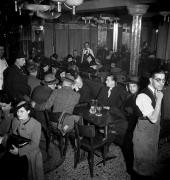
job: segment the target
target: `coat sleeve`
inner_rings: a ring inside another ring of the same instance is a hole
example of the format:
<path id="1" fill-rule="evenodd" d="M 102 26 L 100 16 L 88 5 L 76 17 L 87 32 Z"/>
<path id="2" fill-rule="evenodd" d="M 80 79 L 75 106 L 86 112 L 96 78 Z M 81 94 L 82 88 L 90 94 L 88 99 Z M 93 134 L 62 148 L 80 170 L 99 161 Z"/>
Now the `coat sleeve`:
<path id="1" fill-rule="evenodd" d="M 46 109 L 50 109 L 53 105 L 56 97 L 56 90 L 54 90 L 51 94 L 47 101 L 44 103 L 40 104 L 36 104 L 34 108 L 36 109 L 34 110 L 37 110 L 42 111 Z"/>
<path id="2" fill-rule="evenodd" d="M 34 124 L 33 129 L 31 133 L 31 143 L 27 145 L 22 147 L 23 148 L 19 148 L 19 155 L 22 156 L 26 154 L 29 154 L 33 151 L 39 147 L 40 140 L 41 134 L 41 124 L 38 122 Z"/>

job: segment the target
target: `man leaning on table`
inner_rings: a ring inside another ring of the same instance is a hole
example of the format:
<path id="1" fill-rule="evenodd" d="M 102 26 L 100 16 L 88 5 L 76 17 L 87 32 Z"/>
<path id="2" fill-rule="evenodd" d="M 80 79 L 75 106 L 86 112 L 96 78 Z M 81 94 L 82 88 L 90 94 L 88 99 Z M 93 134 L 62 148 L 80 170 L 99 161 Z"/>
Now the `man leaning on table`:
<path id="1" fill-rule="evenodd" d="M 99 104 L 101 104 L 104 109 L 108 110 L 110 116 L 109 120 L 110 118 L 109 126 L 110 132 L 116 132 L 116 139 L 113 141 L 119 145 L 122 145 L 123 139 L 127 129 L 127 125 L 128 125 L 125 117 L 122 111 L 121 110 L 123 104 L 126 98 L 127 94 L 126 90 L 122 87 L 118 85 L 117 84 L 116 80 L 117 80 L 115 75 L 111 74 L 109 74 L 106 78 L 106 87 L 103 87 L 101 90 L 97 99 L 98 99 Z"/>
<path id="2" fill-rule="evenodd" d="M 110 110 L 115 107 L 121 109 L 122 106 L 126 98 L 127 94 L 126 90 L 121 87 L 122 86 L 117 85 L 117 79 L 115 75 L 111 74 L 109 74 L 106 78 L 106 82 L 105 80 L 106 86 L 102 88 L 99 94 L 97 100 L 98 98 L 99 103 L 103 106 L 103 108 Z"/>

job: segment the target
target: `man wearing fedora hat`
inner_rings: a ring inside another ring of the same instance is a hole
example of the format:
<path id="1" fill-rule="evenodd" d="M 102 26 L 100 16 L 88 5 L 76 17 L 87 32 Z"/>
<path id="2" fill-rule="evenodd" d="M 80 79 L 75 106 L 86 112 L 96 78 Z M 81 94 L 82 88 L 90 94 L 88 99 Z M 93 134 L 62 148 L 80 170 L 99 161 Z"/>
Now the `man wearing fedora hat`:
<path id="1" fill-rule="evenodd" d="M 53 74 L 50 73 L 45 75 L 44 80 L 42 80 L 40 85 L 36 87 L 35 88 L 32 93 L 31 95 L 31 99 L 36 103 L 38 104 L 42 104 L 42 103 L 46 102 L 50 95 L 52 93 L 59 81 L 55 77 Z M 37 120 L 41 122 L 43 128 L 46 130 L 47 127 L 46 126 L 44 112 L 40 110 L 35 110 L 35 116 Z"/>
<path id="2" fill-rule="evenodd" d="M 70 73 L 66 73 L 66 74 L 62 79 L 62 87 L 59 89 L 55 89 L 51 94 L 48 99 L 45 103 L 38 104 L 32 103 L 33 107 L 35 106 L 35 109 L 40 110 L 50 109 L 53 105 L 53 112 L 66 112 L 72 114 L 74 109 L 75 105 L 79 103 L 80 94 L 76 92 L 73 90 L 74 78 Z"/>
<path id="3" fill-rule="evenodd" d="M 24 54 L 19 52 L 20 53 L 16 53 L 14 56 L 15 61 L 13 65 L 8 67 L 4 72 L 4 89 L 8 95 L 9 95 L 12 100 L 18 102 L 26 98 L 28 99 L 30 95 L 31 89 L 28 84 L 28 76 L 24 70 L 25 62 L 25 56 Z"/>
<path id="4" fill-rule="evenodd" d="M 59 82 L 58 79 L 56 79 L 54 75 L 50 73 L 48 74 L 46 74 L 44 78 L 45 79 L 41 81 L 41 85 L 37 86 L 33 91 L 31 95 L 31 99 L 37 103 L 40 104 L 46 102 L 46 101 L 49 97 L 52 92 L 56 87 L 56 86 Z"/>

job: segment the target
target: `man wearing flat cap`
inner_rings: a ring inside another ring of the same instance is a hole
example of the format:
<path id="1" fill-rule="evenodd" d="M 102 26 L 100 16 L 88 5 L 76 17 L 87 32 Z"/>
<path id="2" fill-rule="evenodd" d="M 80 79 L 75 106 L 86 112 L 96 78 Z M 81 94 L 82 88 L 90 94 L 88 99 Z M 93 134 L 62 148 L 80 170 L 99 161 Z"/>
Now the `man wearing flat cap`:
<path id="1" fill-rule="evenodd" d="M 48 74 L 46 74 L 44 78 L 45 79 L 41 81 L 41 85 L 37 86 L 33 91 L 31 95 L 31 99 L 37 103 L 40 104 L 46 102 L 46 101 L 49 97 L 52 92 L 56 87 L 56 86 L 59 82 L 58 79 L 56 79 L 54 75 L 50 73 Z"/>
<path id="2" fill-rule="evenodd" d="M 25 72 L 23 68 L 25 64 L 25 55 L 22 53 L 18 53 L 14 55 L 14 57 L 15 61 L 13 65 L 8 67 L 4 72 L 4 89 L 8 95 L 9 95 L 12 100 L 13 101 L 18 102 L 26 98 L 27 98 L 28 101 L 30 95 L 31 89 L 28 85 L 27 80 L 28 82 L 28 76 Z"/>

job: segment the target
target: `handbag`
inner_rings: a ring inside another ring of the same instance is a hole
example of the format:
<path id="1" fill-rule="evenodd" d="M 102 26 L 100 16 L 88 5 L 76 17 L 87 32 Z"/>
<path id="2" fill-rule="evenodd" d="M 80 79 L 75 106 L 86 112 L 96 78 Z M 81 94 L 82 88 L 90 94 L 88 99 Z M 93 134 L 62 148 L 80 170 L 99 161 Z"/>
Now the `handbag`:
<path id="1" fill-rule="evenodd" d="M 18 148 L 20 148 L 30 143 L 32 141 L 30 139 L 23 137 L 19 135 L 14 134 L 10 134 L 7 139 L 7 149 L 11 149 L 13 144 L 15 146 Z"/>

